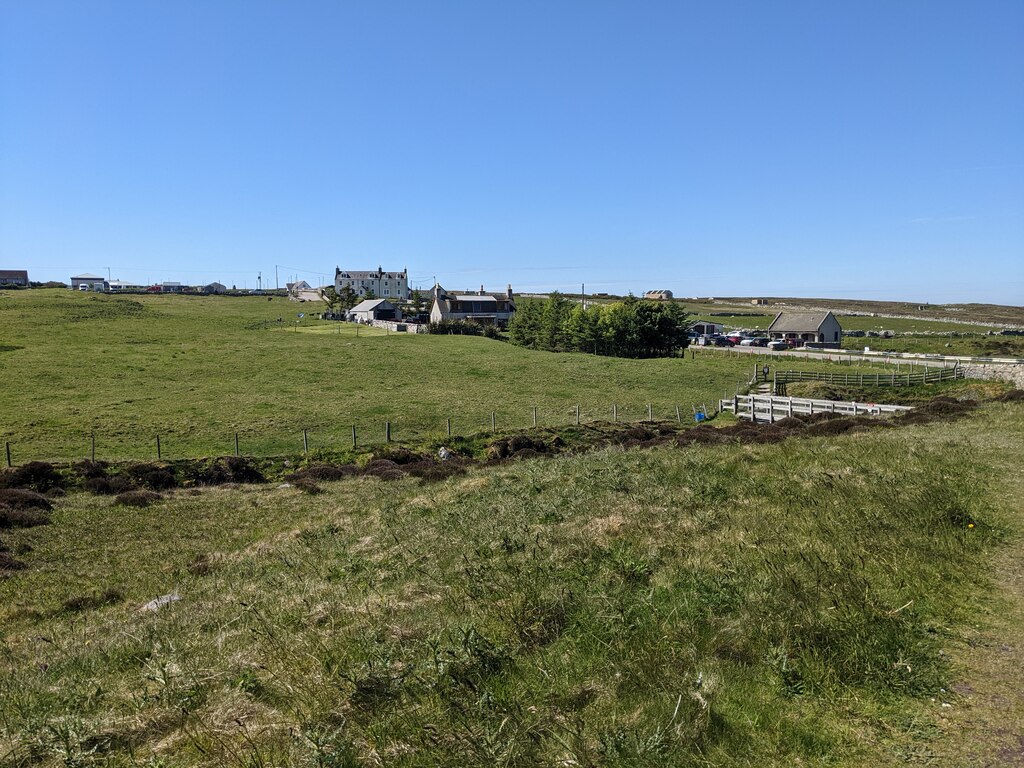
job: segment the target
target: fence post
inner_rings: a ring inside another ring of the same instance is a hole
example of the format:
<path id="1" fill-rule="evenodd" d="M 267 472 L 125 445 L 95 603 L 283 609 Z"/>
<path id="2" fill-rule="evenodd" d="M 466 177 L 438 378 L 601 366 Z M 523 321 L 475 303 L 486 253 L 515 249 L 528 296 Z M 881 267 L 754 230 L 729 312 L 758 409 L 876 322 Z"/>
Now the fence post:
<path id="1" fill-rule="evenodd" d="M 769 398 L 769 423 L 773 425 L 775 418 L 775 401 L 773 396 Z"/>
<path id="2" fill-rule="evenodd" d="M 96 442 L 95 431 L 93 431 L 91 435 L 91 460 L 95 462 L 96 452 Z"/>
<path id="3" fill-rule="evenodd" d="M 447 417 L 446 421 L 447 433 L 448 437 L 451 437 L 452 433 L 451 424 L 451 419 Z"/>
<path id="4" fill-rule="evenodd" d="M 858 410 L 858 405 L 856 401 L 853 401 L 852 406 L 853 404 L 853 416 L 855 417 L 859 415 Z"/>
<path id="5" fill-rule="evenodd" d="M 239 456 L 239 437 L 237 432 L 235 432 L 234 437 L 234 445 L 235 457 Z"/>
<path id="6" fill-rule="evenodd" d="M 739 398 L 738 393 L 733 396 L 733 411 L 734 415 L 738 417 L 739 413 Z"/>
<path id="7" fill-rule="evenodd" d="M 5 442 L 6 460 L 7 466 L 8 468 L 12 467 L 11 452 L 10 442 Z"/>
<path id="8" fill-rule="evenodd" d="M 491 428 L 493 434 L 496 430 L 496 417 L 495 412 L 491 411 Z"/>
<path id="9" fill-rule="evenodd" d="M 580 424 L 580 407 L 578 403 L 575 407 L 575 424 L 578 425 Z"/>
<path id="10" fill-rule="evenodd" d="M 357 444 L 357 432 L 356 425 L 353 424 L 351 428 L 352 442 L 352 448 L 356 450 Z"/>
<path id="11" fill-rule="evenodd" d="M 617 408 L 616 404 L 613 403 L 612 408 L 612 415 L 613 423 L 617 423 Z"/>
<path id="12" fill-rule="evenodd" d="M 538 410 L 535 405 L 532 409 L 533 426 L 535 429 L 538 425 Z"/>
<path id="13" fill-rule="evenodd" d="M 391 426 L 390 421 L 385 421 L 385 436 L 386 442 L 391 443 Z"/>
<path id="14" fill-rule="evenodd" d="M 161 446 L 160 437 L 158 434 L 156 437 L 156 443 L 157 455 L 158 461 L 161 460 Z"/>
<path id="15" fill-rule="evenodd" d="M 675 408 L 676 419 L 677 423 L 681 423 L 681 419 L 680 410 L 678 405 L 676 405 Z"/>
<path id="16" fill-rule="evenodd" d="M 304 453 L 308 453 L 308 434 L 306 429 L 303 429 L 303 449 Z"/>
<path id="17" fill-rule="evenodd" d="M 757 423 L 756 404 L 756 396 L 752 393 L 749 397 L 749 401 L 751 416 L 751 421 L 754 425 Z"/>
<path id="18" fill-rule="evenodd" d="M 652 408 L 652 406 L 649 402 L 647 405 L 648 421 L 653 421 Z"/>

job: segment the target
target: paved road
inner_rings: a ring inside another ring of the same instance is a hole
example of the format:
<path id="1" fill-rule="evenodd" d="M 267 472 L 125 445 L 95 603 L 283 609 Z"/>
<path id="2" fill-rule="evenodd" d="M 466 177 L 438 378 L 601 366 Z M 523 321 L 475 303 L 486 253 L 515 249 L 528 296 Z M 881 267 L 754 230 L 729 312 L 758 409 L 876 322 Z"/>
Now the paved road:
<path id="1" fill-rule="evenodd" d="M 821 351 L 791 350 L 776 352 L 757 347 L 737 346 L 730 348 L 692 346 L 688 347 L 697 352 L 717 352 L 725 351 L 772 357 L 777 359 L 796 358 L 853 361 L 863 360 L 868 361 L 898 363 L 902 364 L 909 363 L 930 367 L 948 367 L 956 364 L 973 363 L 986 363 L 1019 364 L 1024 361 L 1013 359 L 993 358 L 978 358 L 947 356 L 938 356 L 920 357 L 904 353 L 895 353 L 889 354 L 881 352 L 864 353 L 847 350 L 827 350 Z"/>

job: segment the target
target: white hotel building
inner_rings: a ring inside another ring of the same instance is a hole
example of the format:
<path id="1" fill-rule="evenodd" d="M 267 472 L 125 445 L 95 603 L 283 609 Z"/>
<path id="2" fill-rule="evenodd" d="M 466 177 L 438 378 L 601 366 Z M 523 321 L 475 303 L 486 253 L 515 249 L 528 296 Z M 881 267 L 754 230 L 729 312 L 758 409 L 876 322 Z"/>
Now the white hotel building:
<path id="1" fill-rule="evenodd" d="M 384 272 L 381 267 L 374 271 L 344 271 L 336 267 L 334 284 L 336 291 L 340 291 L 346 286 L 352 289 L 357 296 L 365 296 L 370 290 L 379 299 L 396 299 L 403 300 L 408 299 L 410 295 L 408 285 L 407 268 L 400 272 Z"/>

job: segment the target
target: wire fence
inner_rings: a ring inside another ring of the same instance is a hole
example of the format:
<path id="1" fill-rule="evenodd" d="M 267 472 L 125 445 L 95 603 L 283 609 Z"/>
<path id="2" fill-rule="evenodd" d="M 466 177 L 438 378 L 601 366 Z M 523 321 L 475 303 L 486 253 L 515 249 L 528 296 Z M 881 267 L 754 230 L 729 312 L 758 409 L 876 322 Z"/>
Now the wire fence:
<path id="1" fill-rule="evenodd" d="M 87 459 L 114 462 L 183 460 L 232 455 L 256 458 L 270 458 L 314 453 L 339 454 L 395 445 L 495 438 L 533 430 L 585 427 L 603 424 L 673 423 L 679 425 L 699 422 L 713 417 L 717 400 L 706 403 L 674 404 L 670 403 L 612 404 L 605 406 L 575 404 L 559 407 L 531 407 L 525 412 L 491 410 L 485 414 L 460 412 L 427 424 L 399 418 L 359 419 L 350 424 L 300 428 L 284 431 L 265 432 L 249 429 L 214 434 L 170 429 L 159 431 L 130 430 L 127 439 L 123 430 L 98 430 L 64 437 L 58 450 L 40 447 L 31 439 L 6 440 L 4 446 L 6 467 L 13 467 L 32 461 L 65 462 Z"/>

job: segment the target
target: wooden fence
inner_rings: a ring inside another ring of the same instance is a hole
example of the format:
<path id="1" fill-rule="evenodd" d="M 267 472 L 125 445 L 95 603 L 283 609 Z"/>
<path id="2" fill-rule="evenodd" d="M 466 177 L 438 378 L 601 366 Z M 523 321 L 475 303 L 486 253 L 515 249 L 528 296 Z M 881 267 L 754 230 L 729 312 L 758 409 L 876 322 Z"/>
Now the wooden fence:
<path id="1" fill-rule="evenodd" d="M 736 395 L 731 398 L 719 400 L 719 411 L 733 413 L 739 418 L 749 419 L 755 422 L 773 423 L 779 419 L 796 415 L 811 415 L 817 413 L 828 413 L 855 416 L 905 412 L 911 410 L 908 406 L 798 398 L 767 395 Z"/>
<path id="2" fill-rule="evenodd" d="M 774 372 L 773 391 L 775 395 L 785 395 L 785 384 L 796 382 L 811 381 L 820 381 L 834 384 L 853 385 L 861 387 L 904 387 L 965 378 L 965 371 L 959 366 L 936 368 L 910 373 L 846 373 L 795 371 L 778 371 Z"/>

